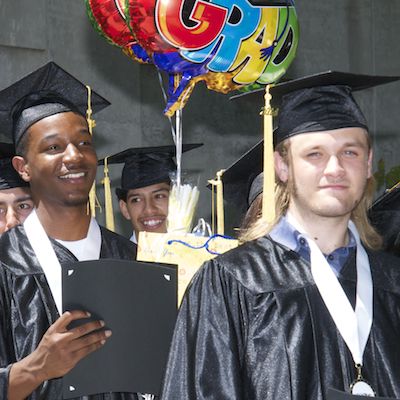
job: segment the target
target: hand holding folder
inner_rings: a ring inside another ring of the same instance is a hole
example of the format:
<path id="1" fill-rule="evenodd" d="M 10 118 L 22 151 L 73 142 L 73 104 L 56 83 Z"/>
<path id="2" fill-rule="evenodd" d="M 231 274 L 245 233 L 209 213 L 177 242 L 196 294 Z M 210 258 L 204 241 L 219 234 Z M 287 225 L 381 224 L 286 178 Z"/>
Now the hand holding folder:
<path id="1" fill-rule="evenodd" d="M 133 261 L 103 259 L 93 261 L 77 262 L 63 267 L 62 275 L 63 287 L 63 310 L 82 310 L 90 312 L 92 319 L 105 321 L 105 329 L 110 329 L 112 334 L 103 347 L 81 360 L 63 379 L 63 394 L 65 399 L 97 393 L 114 392 L 143 393 L 158 394 L 166 363 L 177 312 L 177 279 L 175 266 Z"/>

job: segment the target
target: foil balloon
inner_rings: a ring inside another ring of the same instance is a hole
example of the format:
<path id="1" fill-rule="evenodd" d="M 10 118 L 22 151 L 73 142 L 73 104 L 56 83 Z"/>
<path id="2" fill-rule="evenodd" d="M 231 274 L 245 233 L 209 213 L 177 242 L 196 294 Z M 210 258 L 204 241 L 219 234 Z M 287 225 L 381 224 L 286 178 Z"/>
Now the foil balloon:
<path id="1" fill-rule="evenodd" d="M 127 23 L 137 40 L 144 49 L 151 54 L 155 52 L 160 53 L 177 51 L 177 48 L 164 40 L 160 35 L 156 26 L 154 18 L 155 0 L 125 0 L 126 2 L 125 14 Z"/>
<path id="2" fill-rule="evenodd" d="M 152 63 L 161 71 L 166 72 L 169 76 L 168 100 L 165 113 L 170 116 L 178 109 L 184 106 L 195 84 L 203 80 L 209 89 L 224 93 L 251 85 L 262 85 L 278 81 L 284 74 L 295 57 L 299 36 L 299 28 L 293 0 L 274 1 L 270 0 L 106 0 L 85 0 L 102 32 L 115 43 L 123 47 L 133 58 Z"/>
<path id="3" fill-rule="evenodd" d="M 142 47 L 137 42 L 126 22 L 125 15 L 125 0 L 85 0 L 88 18 L 97 32 L 110 43 L 121 48 L 125 54 L 137 61 L 145 63 L 150 61 L 149 57 Z"/>
<path id="4" fill-rule="evenodd" d="M 294 58 L 296 53 L 299 35 L 298 21 L 293 1 L 245 0 L 215 0 L 211 2 L 202 0 L 134 0 L 147 6 L 147 15 L 154 15 L 155 25 L 157 32 L 157 42 L 160 43 L 161 38 L 175 48 L 179 56 L 165 53 L 163 57 L 153 57 L 156 66 L 169 73 L 181 73 L 183 77 L 181 83 L 173 90 L 169 90 L 170 96 L 165 112 L 169 116 L 176 110 L 182 98 L 186 98 L 185 85 L 193 85 L 192 78 L 196 82 L 203 80 L 209 89 L 224 93 L 252 84 L 266 84 L 276 82 L 284 75 Z M 179 60 L 175 66 L 173 60 Z M 168 67 L 173 66 L 173 72 Z"/>
<path id="5" fill-rule="evenodd" d="M 200 63 L 194 63 L 183 58 L 179 53 L 179 49 L 175 46 L 165 41 L 159 33 L 154 16 L 156 4 L 156 0 L 126 0 L 126 16 L 127 22 L 140 45 L 151 55 L 152 62 L 160 70 L 167 73 L 169 77 L 168 81 L 167 102 L 165 113 L 170 116 L 178 109 L 184 107 L 195 85 L 208 71 L 204 62 Z M 186 22 L 189 16 L 187 8 L 184 8 L 181 15 Z"/>
<path id="6" fill-rule="evenodd" d="M 158 0 L 155 15 L 158 29 L 165 40 L 180 49 L 180 55 L 185 59 L 196 64 L 205 64 L 209 71 L 219 73 L 231 73 L 236 71 L 232 79 L 234 85 L 248 85 L 256 82 L 264 84 L 275 82 L 283 75 L 294 58 L 297 47 L 299 32 L 296 12 L 292 0 L 275 2 L 266 0 L 215 0 L 211 3 L 200 0 L 195 0 L 190 14 L 197 30 L 177 22 L 182 12 L 185 0 Z"/>
<path id="7" fill-rule="evenodd" d="M 107 40 L 113 44 L 120 47 L 125 47 L 134 44 L 136 41 L 127 24 L 125 18 L 125 7 L 124 0 L 85 0 L 88 16 L 94 28 Z"/>

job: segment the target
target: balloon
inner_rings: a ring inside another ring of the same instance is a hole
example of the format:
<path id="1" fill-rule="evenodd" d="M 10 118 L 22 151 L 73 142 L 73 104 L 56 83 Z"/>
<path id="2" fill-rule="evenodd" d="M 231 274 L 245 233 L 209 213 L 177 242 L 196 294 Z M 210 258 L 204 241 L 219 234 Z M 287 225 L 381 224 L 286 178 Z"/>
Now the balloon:
<path id="1" fill-rule="evenodd" d="M 180 99 L 187 98 L 186 87 L 190 86 L 190 91 L 193 90 L 193 82 L 204 81 L 209 89 L 224 93 L 252 84 L 266 84 L 278 81 L 284 74 L 295 57 L 299 35 L 299 30 L 296 12 L 292 0 L 281 2 L 265 1 L 263 5 L 255 5 L 249 0 L 214 0 L 210 2 L 202 0 L 129 0 L 131 6 L 133 2 L 137 8 L 139 3 L 145 6 L 148 23 L 154 15 L 151 33 L 155 32 L 153 37 L 158 47 L 148 47 L 154 49 L 153 61 L 158 68 L 170 74 L 182 74 L 182 79 L 179 85 L 169 89 L 169 97 L 165 113 L 170 116 L 179 106 Z M 148 35 L 146 45 L 138 38 L 143 47 L 148 46 L 150 39 Z M 170 50 L 164 45 L 162 41 L 171 45 Z M 156 50 L 163 52 L 163 57 L 159 56 Z M 141 29 L 137 26 L 135 32 Z"/>
<path id="2" fill-rule="evenodd" d="M 142 62 L 153 63 L 159 70 L 167 73 L 169 77 L 168 99 L 165 113 L 170 116 L 178 109 L 183 107 L 197 82 L 204 81 L 209 89 L 224 93 L 250 85 L 262 85 L 278 81 L 284 74 L 295 57 L 299 36 L 299 28 L 293 0 L 280 1 L 264 0 L 257 3 L 252 0 L 86 0 L 94 26 L 107 38 L 124 49 L 123 51 L 131 57 Z"/>
<path id="3" fill-rule="evenodd" d="M 194 63 L 204 63 L 208 58 L 207 67 L 212 72 L 231 72 L 237 71 L 232 78 L 235 85 L 246 85 L 256 82 L 265 84 L 275 82 L 283 75 L 294 58 L 297 47 L 299 31 L 296 13 L 293 4 L 289 1 L 287 7 L 261 6 L 254 6 L 247 0 L 215 0 L 209 5 L 215 7 L 222 7 L 228 10 L 224 26 L 211 42 L 198 50 L 179 50 L 182 57 Z M 166 40 L 168 41 L 168 32 L 163 33 L 164 25 L 158 24 Z M 167 0 L 159 0 L 159 3 L 169 4 Z"/>
<path id="4" fill-rule="evenodd" d="M 151 61 L 145 51 L 136 41 L 129 27 L 126 23 L 125 16 L 125 0 L 85 0 L 88 16 L 93 26 L 97 32 L 109 42 L 114 45 L 120 47 L 125 54 L 136 61 L 143 63 L 148 63 Z"/>
<path id="5" fill-rule="evenodd" d="M 98 32 L 110 42 L 115 45 L 121 47 L 129 46 L 136 42 L 136 41 L 129 28 L 126 23 L 125 16 L 125 7 L 124 0 L 85 0 L 88 16 L 94 27 Z"/>
<path id="6" fill-rule="evenodd" d="M 149 53 L 158 52 L 168 52 L 175 51 L 178 49 L 165 41 L 158 32 L 154 19 L 154 4 L 155 0 L 126 0 L 127 6 L 125 12 L 127 23 L 134 34 L 137 40 L 144 49 Z"/>

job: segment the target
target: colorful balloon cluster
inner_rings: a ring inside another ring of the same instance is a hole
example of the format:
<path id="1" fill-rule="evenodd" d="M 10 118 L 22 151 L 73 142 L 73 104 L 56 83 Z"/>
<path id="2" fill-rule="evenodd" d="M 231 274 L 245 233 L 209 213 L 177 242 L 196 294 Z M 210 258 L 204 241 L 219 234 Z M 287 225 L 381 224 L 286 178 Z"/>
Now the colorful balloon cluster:
<path id="1" fill-rule="evenodd" d="M 266 84 L 275 82 L 281 78 L 295 57 L 299 35 L 298 22 L 293 0 L 279 1 L 263 0 L 85 0 L 89 17 L 93 25 L 109 42 L 122 48 L 124 52 L 139 62 L 152 63 L 160 70 L 166 72 L 169 76 L 168 100 L 165 113 L 170 116 L 178 109 L 183 107 L 195 85 L 199 81 L 204 81 L 209 89 L 224 93 L 255 83 Z"/>

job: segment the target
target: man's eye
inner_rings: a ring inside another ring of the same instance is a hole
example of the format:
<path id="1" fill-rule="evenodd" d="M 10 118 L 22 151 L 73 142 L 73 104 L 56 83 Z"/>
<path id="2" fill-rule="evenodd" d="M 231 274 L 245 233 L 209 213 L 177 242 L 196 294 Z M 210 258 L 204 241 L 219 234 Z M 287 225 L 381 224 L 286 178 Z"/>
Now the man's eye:
<path id="1" fill-rule="evenodd" d="M 90 146 L 90 147 L 92 146 L 92 142 L 89 140 L 84 140 L 86 141 L 82 141 L 78 144 L 81 146 Z"/>
<path id="2" fill-rule="evenodd" d="M 156 195 L 155 198 L 158 199 L 165 199 L 169 197 L 169 195 L 164 193 L 160 193 Z"/>
<path id="3" fill-rule="evenodd" d="M 131 203 L 137 203 L 141 201 L 142 200 L 138 197 L 132 197 L 130 200 Z"/>
<path id="4" fill-rule="evenodd" d="M 32 208 L 32 204 L 28 203 L 22 203 L 17 206 L 22 210 L 28 210 Z"/>
<path id="5" fill-rule="evenodd" d="M 321 153 L 319 152 L 310 152 L 312 153 L 308 153 L 307 156 L 309 158 L 317 158 L 321 156 Z"/>

